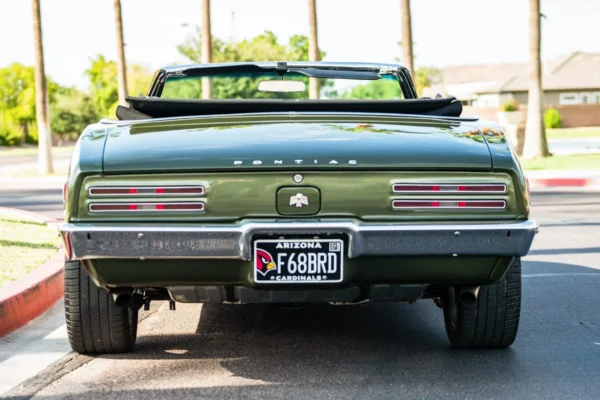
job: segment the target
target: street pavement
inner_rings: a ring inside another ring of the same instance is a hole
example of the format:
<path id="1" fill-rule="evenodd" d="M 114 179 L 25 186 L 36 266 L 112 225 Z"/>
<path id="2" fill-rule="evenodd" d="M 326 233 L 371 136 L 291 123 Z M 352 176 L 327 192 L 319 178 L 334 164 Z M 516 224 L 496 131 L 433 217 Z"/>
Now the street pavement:
<path id="1" fill-rule="evenodd" d="M 25 185 L 20 185 L 24 179 L 17 179 L 13 181 L 0 180 L 0 207 L 6 207 L 22 209 L 33 212 L 39 213 L 47 217 L 63 220 L 62 187 L 66 178 L 53 178 L 48 179 L 39 179 L 33 183 L 29 182 Z"/>
<path id="2" fill-rule="evenodd" d="M 190 305 L 178 304 L 175 312 L 169 310 L 167 303 L 156 302 L 141 322 L 137 347 L 133 354 L 90 357 L 70 355 L 4 395 L 10 399 L 95 399 L 100 397 L 110 399 L 332 399 L 441 398 L 600 399 L 600 228 L 600 193 L 545 191 L 533 194 L 533 215 L 541 224 L 541 230 L 523 264 L 523 309 L 518 339 L 510 349 L 490 351 L 451 349 L 445 336 L 442 313 L 430 300 L 409 304 L 375 304 L 339 307 L 320 305 L 296 309 L 267 306 Z M 37 336 L 51 344 L 58 360 L 68 346 L 64 331 L 54 315 L 61 310 L 58 305 L 47 329 L 48 336 Z M 47 365 L 47 359 L 38 360 L 34 353 L 46 354 L 29 333 L 28 344 L 13 343 L 13 352 L 34 367 Z M 24 205 L 31 210 L 46 207 L 52 211 L 61 201 L 55 194 L 48 194 L 42 205 L 34 201 Z M 0 352 L 0 366 L 18 365 L 11 356 Z"/>
<path id="3" fill-rule="evenodd" d="M 0 176 L 17 173 L 28 172 L 36 173 L 38 166 L 38 158 L 37 154 L 27 155 L 12 155 L 11 150 L 5 149 L 0 149 Z M 69 163 L 71 156 L 71 152 L 58 148 L 54 148 L 53 155 L 53 164 L 56 170 L 65 170 Z"/>
<path id="4" fill-rule="evenodd" d="M 577 139 L 558 139 L 549 141 L 549 151 L 553 154 L 558 155 L 581 154 L 600 153 L 600 138 L 579 138 Z"/>

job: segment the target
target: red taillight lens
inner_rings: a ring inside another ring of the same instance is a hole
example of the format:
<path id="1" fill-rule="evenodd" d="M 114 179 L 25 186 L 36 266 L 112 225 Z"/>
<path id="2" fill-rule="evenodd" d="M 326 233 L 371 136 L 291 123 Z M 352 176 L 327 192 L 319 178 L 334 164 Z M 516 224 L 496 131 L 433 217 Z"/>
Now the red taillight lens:
<path id="1" fill-rule="evenodd" d="M 419 209 L 442 208 L 460 208 L 483 209 L 506 209 L 506 202 L 503 200 L 430 200 L 414 200 L 393 200 L 392 205 L 394 209 Z"/>
<path id="2" fill-rule="evenodd" d="M 133 196 L 141 196 L 145 195 L 149 196 L 158 195 L 189 196 L 197 195 L 198 196 L 205 194 L 205 190 L 203 186 L 178 186 L 164 187 L 148 186 L 146 187 L 90 187 L 88 193 L 90 197 L 101 196 L 120 196 L 124 197 Z"/>
<path id="3" fill-rule="evenodd" d="M 526 177 L 525 176 L 526 190 L 526 201 L 527 199 L 526 212 L 529 213 L 530 211 L 530 206 L 531 202 L 530 191 L 530 183 L 528 178 Z"/>
<path id="4" fill-rule="evenodd" d="M 503 184 L 425 184 L 408 184 L 398 183 L 393 185 L 393 193 L 424 193 L 435 192 L 458 193 L 506 193 L 507 186 Z"/>
<path id="5" fill-rule="evenodd" d="M 72 252 L 72 247 L 70 239 L 70 232 L 66 232 L 64 235 L 65 251 L 66 258 L 70 260 L 70 258 L 71 260 L 73 255 Z"/>
<path id="6" fill-rule="evenodd" d="M 174 203 L 145 203 L 93 203 L 89 205 L 89 212 L 113 212 L 136 211 L 187 211 L 191 210 L 202 211 L 204 210 L 204 202 Z"/>
<path id="7" fill-rule="evenodd" d="M 64 186 L 63 187 L 62 195 L 63 201 L 63 205 L 65 205 L 67 201 L 68 191 L 68 182 L 65 182 Z"/>

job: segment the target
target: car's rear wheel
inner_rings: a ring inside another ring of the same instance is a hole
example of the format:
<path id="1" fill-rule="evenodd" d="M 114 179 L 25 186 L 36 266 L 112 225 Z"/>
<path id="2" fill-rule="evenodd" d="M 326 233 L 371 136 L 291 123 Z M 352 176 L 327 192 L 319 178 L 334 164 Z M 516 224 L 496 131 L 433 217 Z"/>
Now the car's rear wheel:
<path id="1" fill-rule="evenodd" d="M 449 288 L 447 293 L 443 300 L 444 308 L 444 316 L 447 335 L 452 345 L 459 348 L 504 348 L 510 346 L 514 341 L 517 334 L 520 315 L 521 299 L 521 262 L 519 257 L 515 259 L 504 277 L 498 281 L 492 284 L 480 286 L 476 300 L 471 303 L 459 300 L 459 292 L 457 288 Z"/>
<path id="2" fill-rule="evenodd" d="M 120 307 L 115 304 L 108 292 L 96 286 L 91 280 L 81 261 L 66 261 L 64 273 L 65 279 L 65 308 L 68 336 L 70 344 L 74 351 L 85 354 L 87 353 L 104 354 L 130 352 L 134 347 L 137 334 L 138 311 L 129 307 Z"/>

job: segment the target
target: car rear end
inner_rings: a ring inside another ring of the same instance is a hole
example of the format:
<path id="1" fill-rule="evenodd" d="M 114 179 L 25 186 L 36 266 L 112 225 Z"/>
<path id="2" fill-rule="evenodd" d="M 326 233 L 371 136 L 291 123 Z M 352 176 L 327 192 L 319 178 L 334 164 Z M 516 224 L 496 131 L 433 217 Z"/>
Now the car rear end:
<path id="1" fill-rule="evenodd" d="M 510 346 L 516 338 L 520 312 L 521 288 L 521 257 L 528 252 L 538 225 L 529 219 L 529 201 L 526 182 L 510 144 L 499 127 L 471 118 L 460 118 L 462 104 L 455 98 L 418 99 L 409 71 L 400 65 L 281 62 L 216 64 L 169 67 L 158 71 L 146 96 L 127 99 L 131 107 L 117 107 L 118 121 L 105 121 L 88 127 L 76 145 L 65 192 L 65 223 L 61 228 L 67 255 L 65 266 L 65 303 L 69 340 L 74 350 L 83 353 L 111 353 L 131 351 L 136 340 L 138 309 L 156 300 L 168 300 L 173 310 L 176 302 L 245 304 L 328 303 L 337 305 L 384 301 L 415 301 L 429 297 L 443 310 L 447 334 L 453 346 L 491 348 Z M 329 98 L 323 101 L 307 99 L 306 86 L 318 81 Z M 215 99 L 200 99 L 200 87 L 210 81 Z"/>
<path id="2" fill-rule="evenodd" d="M 528 198 L 518 164 L 509 169 L 495 170 L 490 146 L 498 146 L 497 135 L 486 135 L 469 122 L 442 123 L 432 120 L 362 118 L 360 124 L 346 116 L 324 123 L 314 116 L 301 119 L 278 115 L 259 126 L 264 133 L 260 139 L 253 135 L 258 126 L 220 125 L 204 120 L 166 126 L 155 123 L 122 126 L 106 136 L 101 171 L 75 172 L 68 187 L 67 214 L 63 230 L 70 258 L 82 261 L 96 284 L 116 293 L 142 291 L 181 302 L 247 303 L 405 301 L 438 296 L 441 285 L 484 285 L 502 278 L 514 259 L 527 253 L 538 225 L 528 219 Z M 190 144 L 175 151 L 167 148 L 184 139 Z M 260 145 L 242 146 L 250 140 Z M 211 138 L 209 146 L 201 145 Z"/>

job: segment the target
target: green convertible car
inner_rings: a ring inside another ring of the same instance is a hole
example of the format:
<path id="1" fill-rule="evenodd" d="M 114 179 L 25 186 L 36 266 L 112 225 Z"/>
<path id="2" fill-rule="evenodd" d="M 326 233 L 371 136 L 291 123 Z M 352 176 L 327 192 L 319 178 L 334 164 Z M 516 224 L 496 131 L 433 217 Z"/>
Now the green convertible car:
<path id="1" fill-rule="evenodd" d="M 162 68 L 155 75 L 145 96 L 127 98 L 129 106 L 117 108 L 118 120 L 104 120 L 87 128 L 76 144 L 65 189 L 65 223 L 60 227 L 67 255 L 65 267 L 65 303 L 69 339 L 74 350 L 81 353 L 111 353 L 132 351 L 136 339 L 138 310 L 154 300 L 191 303 L 264 304 L 329 303 L 339 305 L 430 299 L 443 310 L 448 338 L 455 347 L 497 348 L 511 346 L 517 334 L 521 300 L 521 257 L 528 252 L 539 225 L 529 218 L 528 185 L 511 146 L 498 124 L 461 116 L 462 104 L 454 97 L 419 98 L 407 69 L 395 64 L 267 62 L 194 65 Z M 309 85 L 320 87 L 321 99 L 308 99 Z"/>

